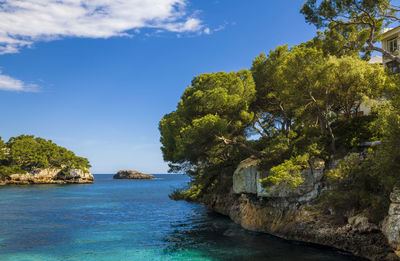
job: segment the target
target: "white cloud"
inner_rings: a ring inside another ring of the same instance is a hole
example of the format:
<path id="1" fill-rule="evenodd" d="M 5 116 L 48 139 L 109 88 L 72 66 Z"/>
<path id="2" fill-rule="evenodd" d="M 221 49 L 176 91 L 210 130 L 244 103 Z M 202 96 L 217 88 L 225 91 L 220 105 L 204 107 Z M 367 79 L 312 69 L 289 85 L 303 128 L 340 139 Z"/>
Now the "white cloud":
<path id="1" fill-rule="evenodd" d="M 132 32 L 138 34 L 144 28 L 149 28 L 179 33 L 192 32 L 207 33 L 207 29 L 203 29 L 202 21 L 195 17 L 196 12 L 188 14 L 186 9 L 188 0 L 0 0 L 0 54 L 13 53 L 19 52 L 21 48 L 28 47 L 39 41 L 49 41 L 66 37 L 99 38 L 106 38 L 118 36 L 130 36 Z M 20 91 L 37 89 L 36 85 L 27 84 L 0 73 L 0 90 L 11 90 Z"/>
<path id="2" fill-rule="evenodd" d="M 0 54 L 18 52 L 20 48 L 30 46 L 37 41 L 50 40 L 66 37 L 104 38 L 128 35 L 128 31 L 137 31 L 142 28 L 149 28 L 162 29 L 173 32 L 197 32 L 203 29 L 202 21 L 186 13 L 187 0 L 2 0 L 0 4 Z"/>
<path id="3" fill-rule="evenodd" d="M 38 90 L 38 86 L 34 84 L 27 84 L 21 81 L 22 80 L 15 79 L 9 76 L 2 74 L 0 70 L 0 90 L 9 91 L 16 91 L 33 92 Z"/>

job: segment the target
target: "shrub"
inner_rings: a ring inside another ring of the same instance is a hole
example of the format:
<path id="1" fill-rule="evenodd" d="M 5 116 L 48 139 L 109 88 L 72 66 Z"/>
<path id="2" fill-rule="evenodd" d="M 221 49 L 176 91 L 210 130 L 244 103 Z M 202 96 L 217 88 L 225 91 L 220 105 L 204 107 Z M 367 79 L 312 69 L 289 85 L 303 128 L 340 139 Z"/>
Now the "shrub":
<path id="1" fill-rule="evenodd" d="M 324 192 L 320 199 L 319 205 L 326 210 L 331 208 L 336 216 L 343 216 L 354 215 L 354 212 L 364 213 L 368 217 L 371 222 L 378 223 L 387 215 L 388 209 L 390 202 L 389 196 L 394 186 L 390 176 L 378 175 L 373 171 L 375 163 L 375 158 L 379 152 L 374 150 L 370 149 L 365 158 L 359 154 L 353 154 L 342 160 L 336 169 L 327 172 L 327 178 L 330 189 Z"/>

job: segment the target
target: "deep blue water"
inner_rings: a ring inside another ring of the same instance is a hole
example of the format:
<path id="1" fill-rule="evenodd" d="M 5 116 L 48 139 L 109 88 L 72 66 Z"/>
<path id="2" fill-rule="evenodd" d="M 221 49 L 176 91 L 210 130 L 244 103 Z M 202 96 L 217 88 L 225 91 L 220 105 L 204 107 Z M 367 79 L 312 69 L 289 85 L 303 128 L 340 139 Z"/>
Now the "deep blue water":
<path id="1" fill-rule="evenodd" d="M 334 250 L 329 250 L 286 241 L 268 235 L 246 231 L 223 216 L 208 212 L 200 205 L 183 202 L 176 202 L 169 199 L 168 194 L 175 188 L 184 186 L 189 178 L 182 175 L 156 175 L 156 180 L 113 180 L 111 175 L 95 175 L 95 183 L 86 185 L 42 185 L 8 186 L 0 187 L 0 260 L 108 260 L 112 261 L 121 260 L 292 260 L 355 260 Z"/>

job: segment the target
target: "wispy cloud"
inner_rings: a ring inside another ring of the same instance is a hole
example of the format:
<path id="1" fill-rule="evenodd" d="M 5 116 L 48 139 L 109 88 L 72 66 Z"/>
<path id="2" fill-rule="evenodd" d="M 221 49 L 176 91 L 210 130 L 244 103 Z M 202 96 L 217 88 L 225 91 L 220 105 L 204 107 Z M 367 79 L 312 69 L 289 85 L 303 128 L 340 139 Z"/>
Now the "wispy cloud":
<path id="1" fill-rule="evenodd" d="M 3 74 L 2 74 L 0 70 L 0 90 L 9 91 L 16 91 L 29 92 L 33 92 L 38 91 L 38 86 L 35 84 L 27 84 L 22 81 Z"/>
<path id="2" fill-rule="evenodd" d="M 30 47 L 37 41 L 48 41 L 70 37 L 93 38 L 105 38 L 123 36 L 129 36 L 140 33 L 140 29 L 148 28 L 178 33 L 210 33 L 200 19 L 196 17 L 196 12 L 191 13 L 187 12 L 187 0 L 2 0 L 0 4 L 0 54 L 17 53 L 24 47 Z M 23 91 L 37 89 L 37 86 L 27 84 L 0 73 L 0 90 Z"/>

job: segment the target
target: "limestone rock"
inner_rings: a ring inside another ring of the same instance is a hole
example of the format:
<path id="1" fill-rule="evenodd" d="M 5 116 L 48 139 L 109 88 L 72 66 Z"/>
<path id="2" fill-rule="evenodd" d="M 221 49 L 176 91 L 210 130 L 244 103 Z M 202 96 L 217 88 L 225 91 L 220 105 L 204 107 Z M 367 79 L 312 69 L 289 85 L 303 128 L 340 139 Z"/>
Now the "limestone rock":
<path id="1" fill-rule="evenodd" d="M 8 177 L 4 178 L 0 183 L 0 185 L 4 185 L 13 184 L 17 185 L 26 184 L 76 184 L 93 183 L 94 179 L 93 175 L 87 170 L 74 169 L 70 169 L 66 172 L 60 169 L 52 168 L 48 168 L 46 169 L 39 169 L 29 172 L 22 174 L 13 174 Z"/>
<path id="2" fill-rule="evenodd" d="M 323 161 L 314 161 L 313 168 L 305 169 L 303 171 L 304 182 L 294 190 L 283 186 L 274 186 L 267 189 L 261 186 L 260 179 L 264 178 L 268 175 L 267 173 L 259 170 L 257 166 L 259 162 L 259 160 L 252 158 L 248 158 L 240 163 L 233 175 L 233 192 L 236 194 L 240 194 L 244 193 L 249 194 L 255 194 L 260 197 L 275 198 L 293 198 L 300 202 L 307 201 L 317 197 L 322 188 L 321 179 L 322 179 L 325 165 Z"/>
<path id="3" fill-rule="evenodd" d="M 396 203 L 400 203 L 400 188 L 395 188 L 391 194 L 390 197 L 391 202 Z"/>
<path id="4" fill-rule="evenodd" d="M 367 219 L 361 216 L 354 217 L 349 219 L 352 224 L 346 223 L 339 223 L 330 215 L 307 209 L 297 202 L 289 202 L 284 198 L 275 198 L 259 197 L 253 194 L 244 194 L 222 193 L 220 194 L 215 194 L 206 205 L 208 209 L 230 217 L 235 222 L 239 224 L 244 228 L 254 231 L 268 233 L 289 240 L 299 241 L 333 247 L 345 251 L 350 252 L 357 256 L 364 257 L 370 260 L 400 260 L 396 255 L 392 248 L 388 243 L 385 236 L 376 225 L 369 223 Z"/>
<path id="5" fill-rule="evenodd" d="M 251 158 L 242 161 L 234 173 L 232 180 L 232 189 L 228 192 L 213 194 L 206 203 L 207 208 L 230 217 L 233 221 L 250 230 L 267 233 L 290 240 L 308 242 L 337 248 L 371 260 L 400 260 L 400 189 L 395 189 L 390 197 L 392 202 L 387 216 L 381 226 L 371 223 L 362 214 L 348 218 L 348 220 L 339 220 L 333 215 L 309 207 L 326 187 L 323 176 L 325 168 L 336 166 L 338 161 L 327 167 L 322 160 L 312 162 L 310 168 L 303 170 L 304 182 L 294 190 L 280 186 L 274 186 L 267 190 L 261 186 L 260 179 L 265 178 L 268 174 L 257 169 L 259 161 Z M 226 174 L 221 173 L 220 178 Z"/>
<path id="6" fill-rule="evenodd" d="M 396 254 L 400 255 L 400 190 L 396 187 L 390 195 L 391 202 L 392 202 L 390 206 L 388 216 L 384 220 L 382 224 L 382 231 L 385 235 L 390 245 L 396 250 Z"/>
<path id="7" fill-rule="evenodd" d="M 252 158 L 248 158 L 240 163 L 233 175 L 233 190 L 235 194 L 248 193 L 257 194 L 257 187 L 259 172 L 258 174 L 257 166 L 260 161 Z"/>
<path id="8" fill-rule="evenodd" d="M 144 174 L 140 172 L 132 170 L 120 170 L 119 172 L 112 177 L 115 179 L 153 179 L 156 178 L 152 175 L 148 174 Z"/>
<path id="9" fill-rule="evenodd" d="M 348 222 L 353 230 L 365 233 L 376 231 L 379 231 L 379 227 L 376 225 L 369 222 L 368 218 L 362 215 L 356 215 L 358 216 L 350 217 L 348 220 Z"/>

